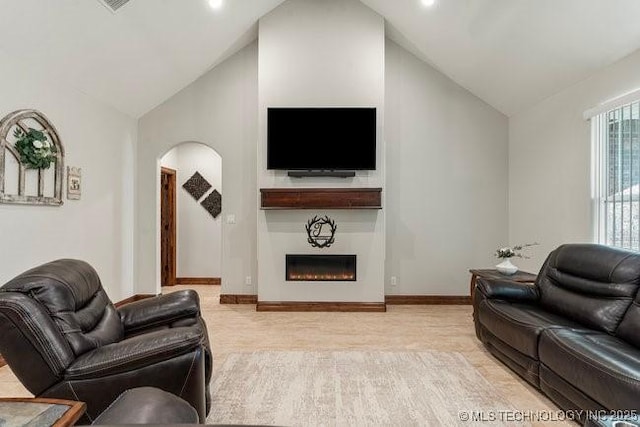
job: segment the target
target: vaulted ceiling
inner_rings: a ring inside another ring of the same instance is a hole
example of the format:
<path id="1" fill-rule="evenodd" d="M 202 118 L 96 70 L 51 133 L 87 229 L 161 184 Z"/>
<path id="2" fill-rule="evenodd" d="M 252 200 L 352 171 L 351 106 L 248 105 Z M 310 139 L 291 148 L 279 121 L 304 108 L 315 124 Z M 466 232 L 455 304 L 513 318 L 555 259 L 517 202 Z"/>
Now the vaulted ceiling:
<path id="1" fill-rule="evenodd" d="M 256 37 L 258 19 L 280 4 L 283 0 L 225 0 L 221 10 L 211 10 L 205 0 L 131 0 L 114 14 L 96 0 L 0 0 L 0 50 L 30 67 L 44 67 L 56 78 L 134 117 L 139 117 L 181 89 Z M 388 36 L 506 115 L 512 115 L 577 82 L 640 48 L 640 26 L 636 22 L 640 12 L 640 0 L 438 0 L 433 8 L 426 8 L 417 0 L 360 0 L 386 19 Z"/>

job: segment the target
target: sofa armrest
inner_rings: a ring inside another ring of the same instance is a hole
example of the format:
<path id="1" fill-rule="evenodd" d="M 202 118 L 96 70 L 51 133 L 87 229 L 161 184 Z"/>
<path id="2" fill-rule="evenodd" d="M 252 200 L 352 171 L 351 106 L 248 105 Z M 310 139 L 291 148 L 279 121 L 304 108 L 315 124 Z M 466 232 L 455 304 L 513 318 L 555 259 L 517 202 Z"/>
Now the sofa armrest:
<path id="1" fill-rule="evenodd" d="M 64 375 L 66 380 L 92 379 L 99 377 L 113 375 L 134 370 L 141 367 L 150 365 L 188 353 L 201 347 L 202 341 L 202 334 L 200 329 L 194 328 L 173 328 L 148 333 L 95 349 L 80 356 L 68 367 Z"/>
<path id="2" fill-rule="evenodd" d="M 486 299 L 501 299 L 510 301 L 527 302 L 533 302 L 538 301 L 539 297 L 538 291 L 536 287 L 531 285 L 507 280 L 497 279 L 479 278 L 476 282 L 476 294 L 479 294 Z"/>
<path id="3" fill-rule="evenodd" d="M 124 327 L 125 333 L 135 332 L 135 331 L 169 324 L 181 319 L 190 318 L 196 318 L 200 316 L 200 308 L 198 294 L 192 290 L 184 290 L 138 301 L 128 304 L 117 309 Z"/>

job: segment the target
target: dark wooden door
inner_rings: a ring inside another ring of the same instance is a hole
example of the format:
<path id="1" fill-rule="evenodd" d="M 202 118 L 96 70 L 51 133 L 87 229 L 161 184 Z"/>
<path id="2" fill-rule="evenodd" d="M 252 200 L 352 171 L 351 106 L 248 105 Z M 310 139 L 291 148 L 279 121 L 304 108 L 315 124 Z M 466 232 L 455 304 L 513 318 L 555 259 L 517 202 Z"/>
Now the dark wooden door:
<path id="1" fill-rule="evenodd" d="M 176 284 L 176 170 L 162 167 L 161 170 L 161 286 L 172 286 Z"/>

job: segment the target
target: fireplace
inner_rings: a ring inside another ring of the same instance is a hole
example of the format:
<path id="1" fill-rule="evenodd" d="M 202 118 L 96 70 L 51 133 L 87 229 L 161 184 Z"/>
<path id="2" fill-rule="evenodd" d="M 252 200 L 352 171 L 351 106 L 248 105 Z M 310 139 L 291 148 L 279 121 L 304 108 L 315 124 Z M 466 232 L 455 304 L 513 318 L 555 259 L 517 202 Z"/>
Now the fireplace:
<path id="1" fill-rule="evenodd" d="M 294 255 L 286 254 L 286 281 L 356 281 L 356 255 Z"/>

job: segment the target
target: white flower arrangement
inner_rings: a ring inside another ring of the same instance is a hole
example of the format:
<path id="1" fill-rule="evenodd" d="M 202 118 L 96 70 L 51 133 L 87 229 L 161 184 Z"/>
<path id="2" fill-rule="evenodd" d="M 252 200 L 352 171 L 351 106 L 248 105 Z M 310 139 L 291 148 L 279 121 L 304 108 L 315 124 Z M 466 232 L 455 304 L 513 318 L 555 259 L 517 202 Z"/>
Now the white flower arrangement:
<path id="1" fill-rule="evenodd" d="M 21 128 L 17 128 L 14 133 L 14 137 L 17 139 L 15 145 L 16 150 L 20 155 L 20 160 L 27 168 L 34 169 L 46 169 L 50 167 L 51 163 L 56 160 L 57 148 L 47 138 L 45 132 L 30 128 L 25 133 Z"/>
<path id="2" fill-rule="evenodd" d="M 497 258 L 504 259 L 515 257 L 522 258 L 530 258 L 527 256 L 523 255 L 520 251 L 527 247 L 538 245 L 538 243 L 531 243 L 527 244 L 516 245 L 511 247 L 504 247 L 497 249 L 495 254 Z"/>

